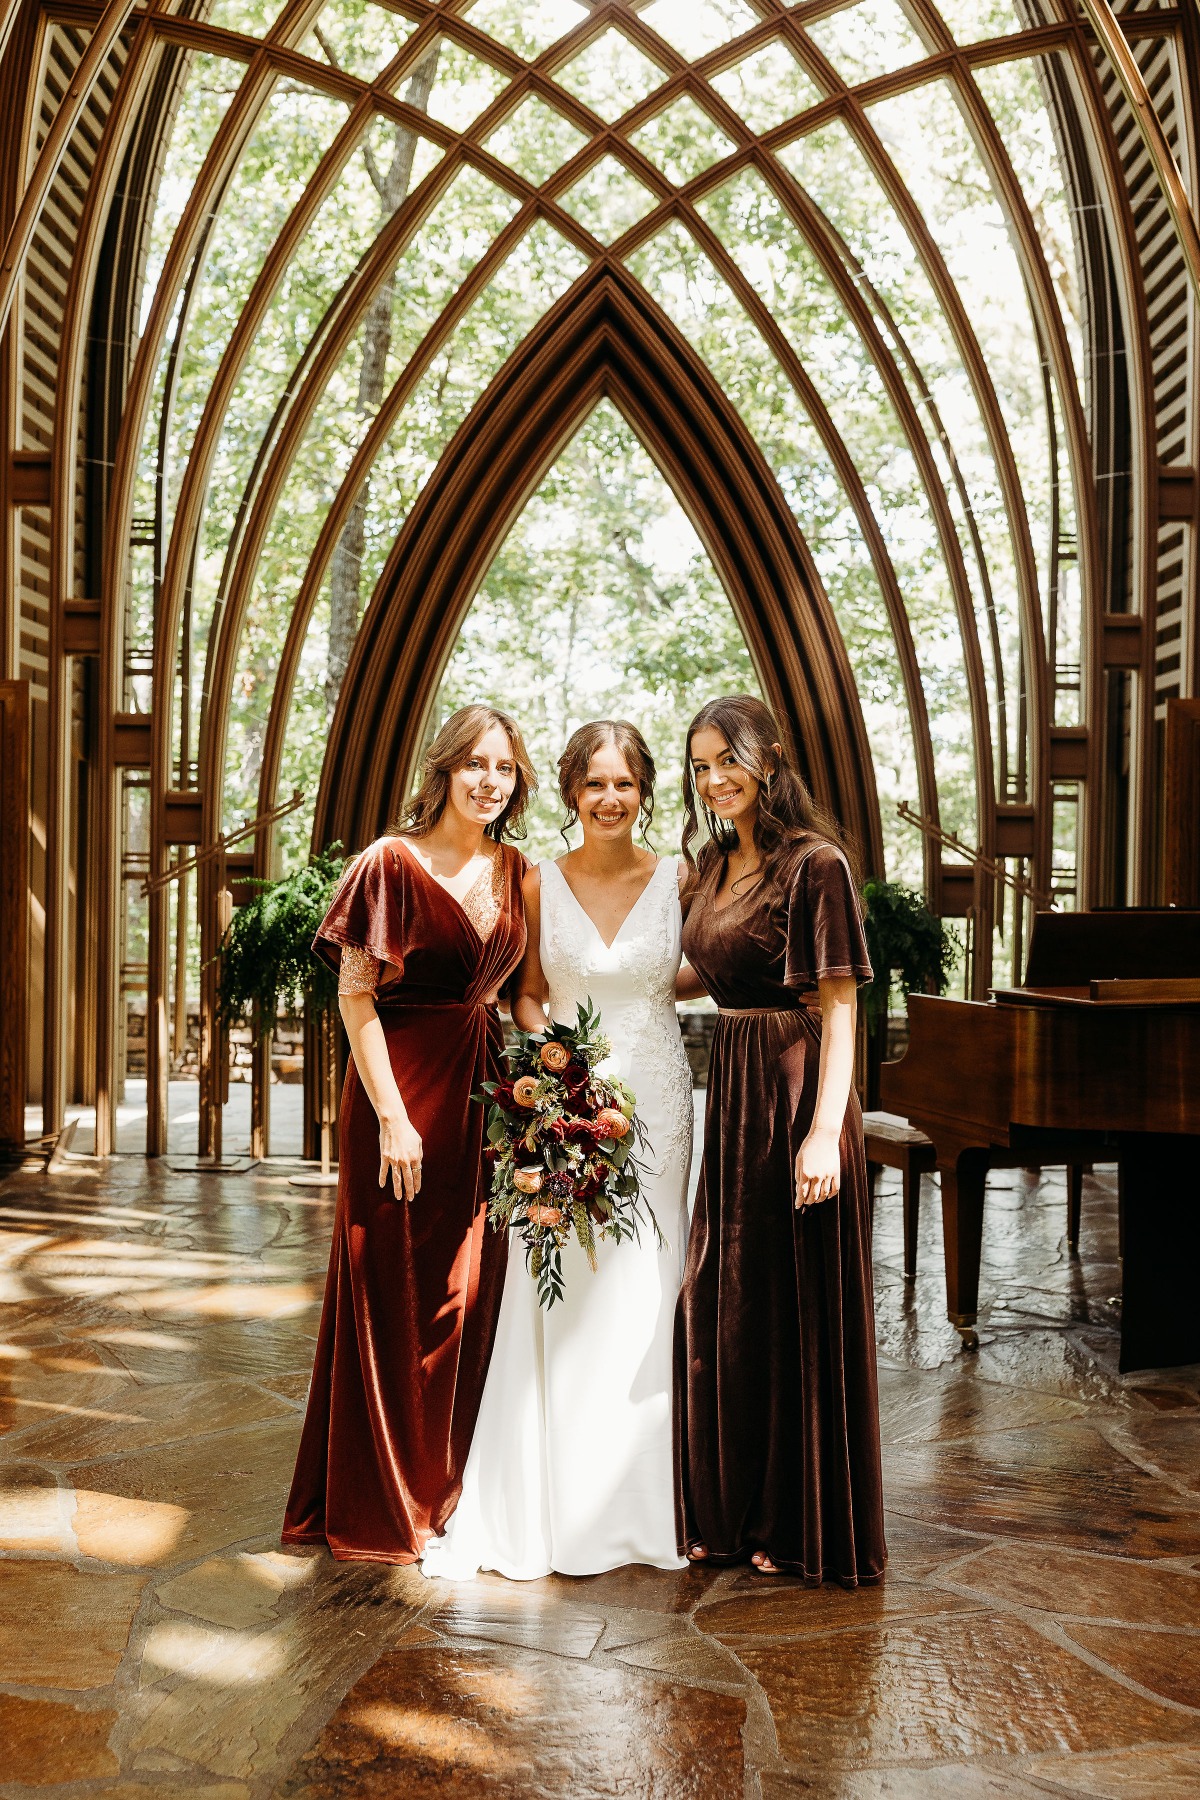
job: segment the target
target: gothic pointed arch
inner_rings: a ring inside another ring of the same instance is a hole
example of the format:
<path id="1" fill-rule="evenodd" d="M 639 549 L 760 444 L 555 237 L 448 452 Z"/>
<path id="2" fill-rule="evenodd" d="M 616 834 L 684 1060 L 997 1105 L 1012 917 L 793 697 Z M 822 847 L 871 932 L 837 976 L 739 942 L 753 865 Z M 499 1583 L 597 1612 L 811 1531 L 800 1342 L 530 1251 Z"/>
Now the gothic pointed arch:
<path id="1" fill-rule="evenodd" d="M 334 717 L 314 819 L 314 841 L 361 845 L 386 827 L 407 790 L 443 666 L 485 571 L 509 528 L 561 448 L 600 397 L 612 399 L 642 439 L 691 519 L 728 593 L 768 697 L 786 722 L 808 781 L 856 839 L 871 867 L 882 867 L 882 832 L 869 743 L 849 659 L 808 548 L 758 447 L 708 371 L 626 271 L 608 260 L 598 264 L 524 342 L 459 430 L 395 542 L 363 621 Z"/>

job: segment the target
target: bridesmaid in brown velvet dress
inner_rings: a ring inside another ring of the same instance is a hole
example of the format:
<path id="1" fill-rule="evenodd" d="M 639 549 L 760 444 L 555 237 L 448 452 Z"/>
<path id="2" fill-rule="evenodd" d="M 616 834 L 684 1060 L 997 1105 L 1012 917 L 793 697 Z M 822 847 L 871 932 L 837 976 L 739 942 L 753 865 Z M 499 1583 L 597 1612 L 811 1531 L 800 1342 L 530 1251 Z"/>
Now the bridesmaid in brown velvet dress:
<path id="1" fill-rule="evenodd" d="M 505 714 L 477 705 L 453 715 L 426 756 L 423 785 L 405 814 L 402 831 L 371 844 L 347 869 L 313 947 L 339 974 L 340 1004 L 352 1051 L 339 1117 L 340 1171 L 332 1249 L 308 1407 L 282 1535 L 285 1542 L 325 1542 L 335 1557 L 414 1562 L 454 1509 L 478 1410 L 502 1295 L 508 1243 L 486 1225 L 487 1184 L 482 1157 L 484 1109 L 470 1100 L 483 1080 L 499 1078 L 502 1040 L 496 1007 L 498 990 L 522 958 L 526 938 L 521 886 L 525 859 L 502 838 L 517 830 L 536 782 L 517 727 Z"/>
<path id="2" fill-rule="evenodd" d="M 879 1581 L 885 1564 L 871 1265 L 870 1214 L 861 1114 L 852 1084 L 857 984 L 871 975 L 855 887 L 836 825 L 821 814 L 781 745 L 781 732 L 761 701 L 742 696 L 710 702 L 692 723 L 685 766 L 685 856 L 697 828 L 697 795 L 710 831 L 686 905 L 683 945 L 687 963 L 720 1007 L 710 1066 L 703 1160 L 675 1329 L 676 1500 L 679 1550 L 693 1559 L 725 1563 L 748 1559 L 764 1574 L 793 1573 L 812 1586 L 830 1577 L 850 1587 Z"/>

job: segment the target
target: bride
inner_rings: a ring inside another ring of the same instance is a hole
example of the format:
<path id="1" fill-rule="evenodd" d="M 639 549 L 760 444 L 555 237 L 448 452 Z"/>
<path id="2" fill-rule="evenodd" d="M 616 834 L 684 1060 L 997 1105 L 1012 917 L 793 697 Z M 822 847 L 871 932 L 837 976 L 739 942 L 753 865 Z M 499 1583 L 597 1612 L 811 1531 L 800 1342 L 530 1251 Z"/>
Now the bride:
<path id="1" fill-rule="evenodd" d="M 512 1010 L 518 1026 L 531 1033 L 544 1030 L 547 985 L 551 1018 L 574 1025 L 578 1003 L 591 997 L 613 1046 L 620 1078 L 633 1089 L 650 1142 L 643 1190 L 667 1242 L 660 1248 L 648 1223 L 637 1241 L 601 1242 L 595 1275 L 573 1238 L 562 1252 L 565 1299 L 543 1312 L 519 1241 L 513 1236 L 497 1334 L 459 1502 L 443 1537 L 428 1543 L 422 1566 L 427 1575 L 466 1579 L 483 1567 L 514 1579 L 593 1574 L 634 1561 L 672 1570 L 687 1566 L 677 1553 L 673 1498 L 671 1396 L 672 1325 L 687 1236 L 686 1195 L 692 1140 L 691 1076 L 673 1006 L 681 955 L 680 863 L 633 844 L 638 816 L 652 816 L 655 766 L 641 733 L 623 720 L 585 724 L 573 735 L 558 763 L 568 826 L 579 820 L 582 846 L 528 872 L 523 885 L 530 938 Z"/>

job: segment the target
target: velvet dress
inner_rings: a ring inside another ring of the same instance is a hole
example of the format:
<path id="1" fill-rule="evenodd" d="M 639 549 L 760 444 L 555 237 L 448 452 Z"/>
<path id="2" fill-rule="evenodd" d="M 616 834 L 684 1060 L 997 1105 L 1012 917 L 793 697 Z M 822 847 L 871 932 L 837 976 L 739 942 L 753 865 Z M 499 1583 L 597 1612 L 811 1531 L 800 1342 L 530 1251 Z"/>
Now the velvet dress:
<path id="1" fill-rule="evenodd" d="M 767 901 L 758 888 L 718 909 L 713 902 L 724 865 L 717 854 L 704 858 L 683 931 L 683 950 L 720 1008 L 711 1057 L 702 1165 L 675 1325 L 674 1367 L 677 1530 L 681 1554 L 702 1543 L 715 1563 L 742 1561 L 758 1549 L 812 1586 L 830 1577 L 849 1587 L 878 1582 L 885 1564 L 871 1261 L 870 1208 L 860 1108 L 852 1090 L 841 1134 L 840 1194 L 798 1211 L 795 1207 L 795 1155 L 813 1123 L 822 1029 L 815 984 L 820 977 L 870 978 L 871 972 L 852 875 L 840 850 L 822 842 L 804 852 L 780 892 Z"/>
<path id="2" fill-rule="evenodd" d="M 351 1059 L 339 1114 L 340 1167 L 333 1240 L 307 1412 L 282 1535 L 285 1542 L 326 1542 L 335 1557 L 404 1563 L 419 1559 L 429 1534 L 441 1530 L 457 1502 L 501 1304 L 508 1243 L 485 1222 L 488 1184 L 482 1157 L 484 1108 L 470 1099 L 483 1080 L 499 1078 L 502 1038 L 494 997 L 523 955 L 526 934 L 520 885 L 525 860 L 505 845 L 462 905 L 427 872 L 399 837 L 381 839 L 361 854 L 341 881 L 313 947 L 335 969 L 343 955 L 375 958 L 380 976 L 374 996 L 400 1093 L 423 1144 L 422 1188 L 411 1204 L 381 1185 L 378 1119 Z"/>

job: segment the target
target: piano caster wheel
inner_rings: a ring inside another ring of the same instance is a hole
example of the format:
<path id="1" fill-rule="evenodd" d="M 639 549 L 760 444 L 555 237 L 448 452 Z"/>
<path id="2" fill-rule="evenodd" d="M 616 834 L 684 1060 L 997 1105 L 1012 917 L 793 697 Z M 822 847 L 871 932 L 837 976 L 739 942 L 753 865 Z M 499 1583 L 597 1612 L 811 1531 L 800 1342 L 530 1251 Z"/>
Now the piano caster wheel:
<path id="1" fill-rule="evenodd" d="M 977 1352 L 980 1344 L 974 1324 L 974 1315 L 962 1320 L 950 1314 L 950 1320 L 959 1334 L 963 1351 L 969 1353 Z"/>

